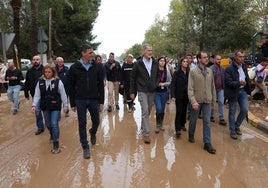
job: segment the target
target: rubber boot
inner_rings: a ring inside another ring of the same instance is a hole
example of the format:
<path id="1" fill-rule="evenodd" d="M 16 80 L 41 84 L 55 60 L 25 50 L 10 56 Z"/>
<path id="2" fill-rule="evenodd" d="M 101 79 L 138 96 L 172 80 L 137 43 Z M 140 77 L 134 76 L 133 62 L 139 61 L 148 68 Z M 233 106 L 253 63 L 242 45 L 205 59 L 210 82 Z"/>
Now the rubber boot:
<path id="1" fill-rule="evenodd" d="M 161 114 L 160 113 L 156 113 L 156 126 L 155 133 L 159 133 L 161 125 Z"/>
<path id="2" fill-rule="evenodd" d="M 159 129 L 162 131 L 166 130 L 163 128 L 163 122 L 165 113 L 160 113 L 160 121 L 159 119 L 160 123 Z"/>

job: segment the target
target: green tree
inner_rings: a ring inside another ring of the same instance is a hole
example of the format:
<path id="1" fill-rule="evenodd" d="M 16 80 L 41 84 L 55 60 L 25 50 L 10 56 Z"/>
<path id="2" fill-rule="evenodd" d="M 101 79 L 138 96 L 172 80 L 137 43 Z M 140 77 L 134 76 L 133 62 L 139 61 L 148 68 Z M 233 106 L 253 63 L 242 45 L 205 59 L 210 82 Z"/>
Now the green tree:
<path id="1" fill-rule="evenodd" d="M 48 8 L 52 8 L 53 12 L 52 18 L 53 20 L 53 43 L 52 41 L 54 53 L 57 56 L 62 56 L 69 61 L 72 61 L 76 59 L 81 55 L 79 51 L 81 44 L 86 43 L 91 45 L 95 49 L 98 47 L 99 43 L 91 43 L 96 37 L 92 35 L 93 26 L 98 14 L 100 4 L 100 0 L 80 0 L 78 4 L 76 0 L 67 1 L 70 3 L 62 3 L 62 1 L 56 0 L 50 0 L 42 2 L 42 6 L 41 14 L 44 16 L 40 20 L 40 25 L 44 26 L 46 32 L 48 32 L 48 13 Z"/>

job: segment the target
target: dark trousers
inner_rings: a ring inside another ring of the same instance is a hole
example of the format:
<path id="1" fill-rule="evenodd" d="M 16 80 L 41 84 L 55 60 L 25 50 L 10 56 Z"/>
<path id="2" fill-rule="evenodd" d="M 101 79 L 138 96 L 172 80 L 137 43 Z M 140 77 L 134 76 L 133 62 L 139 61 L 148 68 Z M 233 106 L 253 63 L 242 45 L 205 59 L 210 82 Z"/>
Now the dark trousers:
<path id="1" fill-rule="evenodd" d="M 185 126 L 186 121 L 187 107 L 189 101 L 187 97 L 186 98 L 178 99 L 177 98 L 175 103 L 176 105 L 176 109 L 175 126 L 175 130 L 176 132 L 181 130 L 181 128 Z"/>
<path id="2" fill-rule="evenodd" d="M 87 110 L 89 111 L 91 118 L 92 123 L 91 134 L 96 134 L 100 122 L 99 109 L 99 105 L 98 100 L 92 99 L 88 99 L 84 100 L 76 100 L 76 105 L 78 117 L 79 131 L 80 142 L 83 149 L 89 149 L 89 146 L 87 138 L 87 131 L 86 127 L 87 123 Z"/>

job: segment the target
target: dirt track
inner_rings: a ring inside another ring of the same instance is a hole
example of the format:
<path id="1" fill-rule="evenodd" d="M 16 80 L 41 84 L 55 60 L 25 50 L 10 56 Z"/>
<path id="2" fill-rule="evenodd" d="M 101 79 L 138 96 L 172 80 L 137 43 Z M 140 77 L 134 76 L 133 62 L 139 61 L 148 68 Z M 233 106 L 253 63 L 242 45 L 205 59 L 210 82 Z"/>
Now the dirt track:
<path id="1" fill-rule="evenodd" d="M 212 155 L 203 150 L 201 120 L 198 120 L 196 135 L 196 143 L 192 144 L 187 141 L 187 133 L 183 132 L 182 137 L 178 139 L 174 138 L 174 115 L 175 111 L 174 104 L 169 104 L 164 122 L 166 130 L 157 135 L 152 131 L 152 141 L 150 145 L 145 145 L 142 141 L 140 131 L 140 113 L 138 101 L 136 104 L 136 110 L 129 114 L 120 102 L 121 110 L 108 113 L 104 111 L 101 115 L 102 119 L 97 136 L 97 145 L 91 147 L 91 159 L 87 160 L 83 159 L 78 136 L 76 113 L 71 113 L 70 117 L 63 117 L 60 123 L 61 133 L 60 138 L 61 154 L 51 154 L 49 141 L 48 130 L 38 136 L 33 135 L 36 129 L 34 116 L 30 110 L 31 102 L 21 98 L 21 109 L 17 115 L 12 115 L 10 103 L 6 101 L 0 101 L 0 187 L 28 187 L 32 188 L 41 187 L 47 188 L 70 187 L 169 187 L 234 187 L 238 188 L 253 187 L 263 188 L 268 186 L 268 140 L 267 135 L 261 135 L 244 123 L 242 130 L 244 134 L 237 140 L 230 139 L 228 127 L 222 127 L 216 124 L 212 124 L 212 144 L 217 150 L 217 155 Z M 152 112 L 151 127 L 156 124 Z"/>

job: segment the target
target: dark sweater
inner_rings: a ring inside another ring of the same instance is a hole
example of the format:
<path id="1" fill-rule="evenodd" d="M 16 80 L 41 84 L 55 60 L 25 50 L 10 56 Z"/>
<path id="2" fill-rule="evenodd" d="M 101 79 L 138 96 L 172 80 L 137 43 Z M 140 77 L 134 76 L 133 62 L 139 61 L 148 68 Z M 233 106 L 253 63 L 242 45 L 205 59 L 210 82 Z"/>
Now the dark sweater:
<path id="1" fill-rule="evenodd" d="M 11 70 L 12 69 L 7 69 L 5 77 L 5 80 L 9 81 L 9 86 L 14 86 L 22 84 L 19 82 L 24 79 L 23 75 L 21 71 L 22 70 L 20 70 L 16 68 L 17 69 Z M 16 79 L 14 80 L 9 80 L 6 78 L 10 77 L 8 78 L 12 77 L 16 77 Z"/>
<path id="2" fill-rule="evenodd" d="M 42 76 L 43 72 L 43 65 L 40 65 L 38 68 L 34 67 L 34 66 L 29 69 L 26 74 L 26 80 L 24 86 L 24 94 L 27 99 L 29 96 L 29 90 L 32 97 L 34 97 L 35 89 L 37 83 L 39 78 Z"/>

